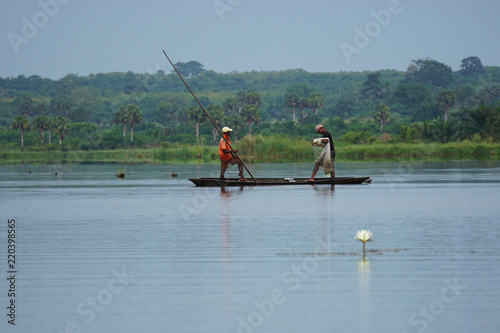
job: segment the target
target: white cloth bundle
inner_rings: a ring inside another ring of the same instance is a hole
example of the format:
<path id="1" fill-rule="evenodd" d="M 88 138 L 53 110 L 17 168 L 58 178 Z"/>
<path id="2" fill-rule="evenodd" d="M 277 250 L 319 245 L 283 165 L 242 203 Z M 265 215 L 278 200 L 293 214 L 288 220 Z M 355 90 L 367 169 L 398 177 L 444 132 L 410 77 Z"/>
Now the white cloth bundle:
<path id="1" fill-rule="evenodd" d="M 330 173 L 334 170 L 331 157 L 331 152 L 329 142 L 325 143 L 321 141 L 324 140 L 330 141 L 329 140 L 328 138 L 317 138 L 312 141 L 315 145 L 315 149 L 314 149 L 316 157 L 317 157 L 316 162 L 320 162 L 321 169 L 326 173 Z M 321 149 L 316 149 L 316 148 L 324 147 Z"/>

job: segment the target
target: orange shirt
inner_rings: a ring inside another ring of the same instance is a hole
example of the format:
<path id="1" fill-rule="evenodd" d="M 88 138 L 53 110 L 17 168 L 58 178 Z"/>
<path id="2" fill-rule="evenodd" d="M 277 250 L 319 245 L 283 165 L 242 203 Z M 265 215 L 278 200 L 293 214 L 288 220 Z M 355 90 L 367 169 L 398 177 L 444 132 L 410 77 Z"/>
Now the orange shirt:
<path id="1" fill-rule="evenodd" d="M 228 161 L 230 160 L 232 156 L 231 153 L 224 153 L 223 149 L 224 150 L 231 150 L 230 146 L 231 142 L 228 137 L 227 138 L 224 134 L 223 138 L 220 139 L 219 146 L 219 157 L 221 161 Z"/>

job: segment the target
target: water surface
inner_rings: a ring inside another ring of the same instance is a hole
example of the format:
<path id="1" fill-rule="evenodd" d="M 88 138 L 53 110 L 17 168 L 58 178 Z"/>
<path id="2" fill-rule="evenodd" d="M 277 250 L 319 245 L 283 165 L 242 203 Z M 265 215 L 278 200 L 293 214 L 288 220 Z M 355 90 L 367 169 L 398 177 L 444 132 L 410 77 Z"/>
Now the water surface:
<path id="1" fill-rule="evenodd" d="M 17 329 L 21 332 L 60 332 L 75 330 L 85 332 L 497 332 L 500 324 L 500 255 L 498 219 L 500 215 L 500 162 L 393 162 L 389 163 L 336 163 L 337 176 L 371 176 L 374 182 L 370 185 L 332 186 L 282 186 L 243 188 L 196 188 L 187 179 L 194 177 L 218 177 L 218 165 L 143 165 L 125 166 L 126 179 L 116 179 L 117 165 L 0 166 L 1 243 L 4 253 L 1 268 L 7 276 L 7 219 L 16 219 Z M 256 164 L 248 166 L 256 177 L 310 177 L 313 164 Z M 364 257 L 354 235 L 358 229 L 368 229 L 375 234 L 374 241 L 365 246 L 372 251 Z M 9 303 L 5 279 L 0 293 L 3 310 Z M 10 326 L 4 313 L 0 328 Z M 236 176 L 236 167 L 231 167 L 227 176 Z M 170 172 L 178 173 L 179 177 L 171 179 Z"/>

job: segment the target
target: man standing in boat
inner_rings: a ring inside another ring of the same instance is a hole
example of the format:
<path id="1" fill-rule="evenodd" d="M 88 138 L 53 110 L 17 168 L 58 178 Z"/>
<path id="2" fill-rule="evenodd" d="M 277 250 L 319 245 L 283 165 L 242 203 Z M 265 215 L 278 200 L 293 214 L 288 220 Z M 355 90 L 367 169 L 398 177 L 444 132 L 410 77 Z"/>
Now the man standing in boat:
<path id="1" fill-rule="evenodd" d="M 231 143 L 230 138 L 230 134 L 233 130 L 228 127 L 223 127 L 222 130 L 223 136 L 220 140 L 219 145 L 219 157 L 221 161 L 221 167 L 220 178 L 224 179 L 225 172 L 231 163 L 231 165 L 238 164 L 239 173 L 240 177 L 240 181 L 247 181 L 243 175 L 243 164 L 241 160 L 235 157 L 232 153 L 237 153 L 239 150 L 234 150 L 230 148 Z"/>
<path id="2" fill-rule="evenodd" d="M 320 142 L 324 144 L 329 143 L 330 149 L 330 154 L 332 166 L 331 178 L 333 179 L 335 178 L 334 163 L 335 154 L 335 150 L 331 134 L 327 131 L 326 130 L 322 124 L 318 124 L 315 128 L 315 131 L 319 134 L 323 134 L 323 138 Z M 307 181 L 312 182 L 314 182 L 314 179 L 316 174 L 319 169 L 319 167 L 323 165 L 325 157 L 323 155 L 316 161 L 311 178 Z M 317 144 L 313 141 L 312 145 L 316 145 Z"/>

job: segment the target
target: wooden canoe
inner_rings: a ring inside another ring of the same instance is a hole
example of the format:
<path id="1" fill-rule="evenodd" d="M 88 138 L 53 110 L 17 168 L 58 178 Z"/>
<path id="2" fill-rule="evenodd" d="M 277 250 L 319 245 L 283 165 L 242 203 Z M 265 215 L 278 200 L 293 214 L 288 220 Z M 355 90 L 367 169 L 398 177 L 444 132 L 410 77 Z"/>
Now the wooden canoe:
<path id="1" fill-rule="evenodd" d="M 341 185 L 364 184 L 372 183 L 370 177 L 336 177 L 335 179 L 327 178 L 316 178 L 314 182 L 308 182 L 308 178 L 294 178 L 290 177 L 288 178 L 256 178 L 258 185 L 262 186 L 277 185 Z M 240 181 L 239 178 L 227 178 L 223 179 L 217 178 L 193 178 L 195 179 L 188 179 L 197 186 L 204 187 L 214 187 L 237 186 L 255 186 L 256 184 L 252 178 L 247 181 Z"/>

